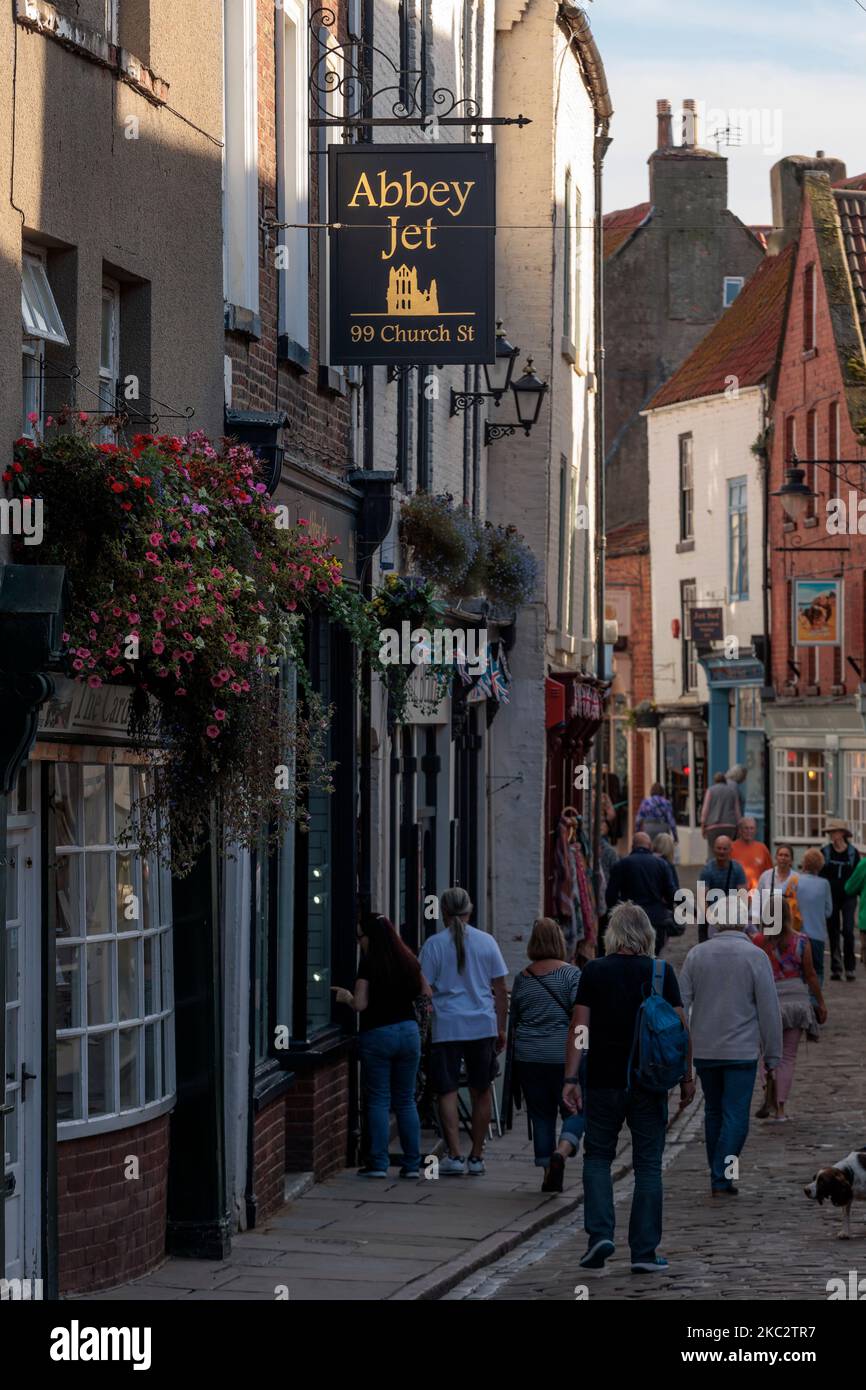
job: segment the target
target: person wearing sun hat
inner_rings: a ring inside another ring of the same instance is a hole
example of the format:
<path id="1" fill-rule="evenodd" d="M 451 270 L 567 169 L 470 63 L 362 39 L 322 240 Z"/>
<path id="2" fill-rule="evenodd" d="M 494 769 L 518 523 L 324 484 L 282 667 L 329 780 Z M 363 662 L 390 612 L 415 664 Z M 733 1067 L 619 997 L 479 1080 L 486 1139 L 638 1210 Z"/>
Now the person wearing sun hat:
<path id="1" fill-rule="evenodd" d="M 856 961 L 854 939 L 856 905 L 854 895 L 860 891 L 866 872 L 858 878 L 858 887 L 849 889 L 848 884 L 857 869 L 861 856 L 852 842 L 852 831 L 844 819 L 830 819 L 824 831 L 830 841 L 822 847 L 824 865 L 820 875 L 830 882 L 834 910 L 828 921 L 828 928 L 831 958 L 831 980 L 841 980 L 844 966 L 846 980 L 853 981 L 856 977 Z"/>

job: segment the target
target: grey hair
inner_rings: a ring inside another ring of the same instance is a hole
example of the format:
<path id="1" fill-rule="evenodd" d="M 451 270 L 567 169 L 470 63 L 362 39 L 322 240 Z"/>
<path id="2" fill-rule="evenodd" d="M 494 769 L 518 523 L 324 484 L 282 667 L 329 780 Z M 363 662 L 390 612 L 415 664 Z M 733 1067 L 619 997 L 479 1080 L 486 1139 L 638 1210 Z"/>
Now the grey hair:
<path id="1" fill-rule="evenodd" d="M 655 931 L 645 911 L 639 906 L 631 902 L 625 902 L 615 906 L 610 915 L 604 938 L 605 950 L 606 954 L 622 950 L 631 951 L 639 955 L 653 957 L 655 952 Z"/>
<path id="2" fill-rule="evenodd" d="M 743 782 L 746 778 L 748 770 L 745 765 L 740 764 L 736 764 L 729 769 L 725 775 L 727 779 L 731 779 L 739 783 Z"/>
<path id="3" fill-rule="evenodd" d="M 458 886 L 449 887 L 441 896 L 440 903 L 443 918 L 451 934 L 456 948 L 458 972 L 462 973 L 465 965 L 465 927 L 460 917 L 473 911 L 471 899 L 466 890 Z"/>

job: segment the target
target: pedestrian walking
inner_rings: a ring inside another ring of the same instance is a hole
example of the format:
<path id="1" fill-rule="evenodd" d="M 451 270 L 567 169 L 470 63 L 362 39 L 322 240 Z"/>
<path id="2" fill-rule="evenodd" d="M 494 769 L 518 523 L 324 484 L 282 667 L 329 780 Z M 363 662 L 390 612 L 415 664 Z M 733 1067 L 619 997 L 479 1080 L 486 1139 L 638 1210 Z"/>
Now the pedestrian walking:
<path id="1" fill-rule="evenodd" d="M 800 912 L 803 932 L 808 936 L 816 975 L 822 987 L 824 983 L 824 957 L 828 934 L 827 923 L 833 912 L 832 892 L 829 881 L 820 875 L 825 863 L 821 849 L 811 848 L 804 853 L 797 889 L 797 901 Z"/>
<path id="2" fill-rule="evenodd" d="M 857 921 L 860 937 L 860 961 L 866 967 L 866 858 L 861 858 L 853 874 L 845 881 L 845 891 L 852 903 L 859 894 L 859 904 Z"/>
<path id="3" fill-rule="evenodd" d="M 663 860 L 669 867 L 675 891 L 680 890 L 679 878 L 675 862 L 676 844 L 672 835 L 666 832 L 661 832 L 653 838 L 651 847 L 653 854 Z"/>
<path id="4" fill-rule="evenodd" d="M 854 940 L 856 907 L 854 895 L 859 889 L 846 893 L 847 885 L 862 858 L 852 841 L 852 833 L 844 820 L 836 819 L 828 822 L 825 832 L 829 837 L 829 842 L 823 846 L 824 867 L 821 872 L 830 884 L 833 903 L 833 911 L 828 925 L 831 961 L 831 980 L 841 980 L 843 967 L 847 981 L 856 979 L 856 962 Z"/>
<path id="5" fill-rule="evenodd" d="M 760 876 L 764 871 L 772 868 L 772 857 L 768 848 L 765 844 L 757 840 L 757 823 L 753 817 L 743 816 L 737 826 L 737 838 L 733 841 L 732 858 L 743 867 L 746 878 L 747 889 L 750 893 L 757 887 Z"/>
<path id="6" fill-rule="evenodd" d="M 776 852 L 773 866 L 761 874 L 758 881 L 758 888 L 763 902 L 766 894 L 778 894 L 790 903 L 793 925 L 796 932 L 801 929 L 802 921 L 797 898 L 799 875 L 794 869 L 794 849 L 789 843 L 781 842 L 776 845 Z"/>
<path id="7" fill-rule="evenodd" d="M 630 902 L 641 907 L 646 913 L 655 932 L 654 953 L 660 956 L 673 920 L 674 897 L 676 890 L 670 864 L 653 854 L 649 836 L 642 831 L 634 835 L 631 853 L 621 858 L 612 869 L 606 892 L 606 902 L 609 911 L 619 903 Z"/>
<path id="8" fill-rule="evenodd" d="M 750 1105 L 755 1083 L 759 1054 L 763 1052 L 768 1074 L 772 1079 L 782 1054 L 782 1024 L 771 966 L 765 955 L 754 948 L 739 920 L 719 924 L 714 937 L 692 947 L 686 956 L 680 976 L 680 987 L 691 1033 L 696 1072 L 700 1080 L 705 1099 L 705 1140 L 712 1195 L 722 1197 L 737 1195 L 734 1160 L 738 1160 L 748 1136 Z"/>
<path id="9" fill-rule="evenodd" d="M 433 1009 L 430 1080 L 437 1099 L 447 1153 L 439 1162 L 439 1175 L 484 1175 L 483 1149 L 491 1114 L 491 1085 L 498 1072 L 497 1058 L 506 1044 L 507 993 L 506 980 L 508 969 L 494 937 L 469 925 L 473 905 L 466 890 L 457 886 L 447 889 L 440 898 L 442 921 L 439 931 L 425 942 L 420 953 L 420 966 L 432 989 Z M 471 1100 L 471 1151 L 467 1162 L 460 1150 L 458 1095 L 462 1065 L 465 1069 Z"/>
<path id="10" fill-rule="evenodd" d="M 622 903 L 612 911 L 608 925 L 605 957 L 589 962 L 582 972 L 567 1042 L 563 1099 L 569 1111 L 584 1113 L 584 1223 L 589 1245 L 580 1262 L 582 1268 L 599 1269 L 614 1252 L 615 1215 L 611 1171 L 621 1126 L 627 1122 L 632 1138 L 634 1184 L 628 1237 L 632 1272 L 655 1272 L 667 1268 L 667 1261 L 657 1253 L 662 1236 L 663 1192 L 661 1166 L 668 1115 L 668 1091 L 647 1089 L 630 1077 L 638 1017 L 648 996 L 657 993 L 678 1016 L 683 1027 L 683 1042 L 688 1038 L 676 974 L 666 962 L 653 960 L 654 932 L 646 911 L 632 903 Z M 686 1047 L 680 1071 L 680 1110 L 692 1101 L 695 1087 Z M 586 1047 L 585 1085 L 579 1080 L 579 1067 Z"/>
<path id="11" fill-rule="evenodd" d="M 725 773 L 725 781 L 735 788 L 740 810 L 737 822 L 745 815 L 745 784 L 748 773 L 747 767 L 742 764 L 735 764 Z"/>
<path id="12" fill-rule="evenodd" d="M 354 1009 L 359 1015 L 359 1044 L 369 1143 L 368 1159 L 358 1176 L 374 1179 L 387 1178 L 389 1166 L 389 1112 L 395 1113 L 402 1152 L 401 1178 L 414 1179 L 420 1178 L 421 1142 L 420 1122 L 415 1101 L 415 1090 L 420 1054 L 420 1038 L 415 1001 L 431 992 L 416 957 L 400 938 L 392 923 L 382 915 L 369 914 L 358 929 L 361 957 L 353 991 L 338 987 L 333 988 L 337 1001 Z"/>
<path id="13" fill-rule="evenodd" d="M 604 939 L 608 917 L 606 902 L 606 896 L 612 870 L 621 858 L 611 842 L 611 822 L 603 818 L 600 829 L 599 854 L 601 870 L 601 896 L 598 904 L 597 955 L 604 955 Z"/>
<path id="14" fill-rule="evenodd" d="M 665 794 L 664 788 L 661 783 L 655 782 L 650 788 L 649 795 L 640 802 L 635 822 L 635 831 L 648 834 L 651 841 L 657 834 L 668 832 L 673 836 L 675 843 L 678 839 L 678 830 L 671 803 Z"/>
<path id="15" fill-rule="evenodd" d="M 731 899 L 730 893 L 745 898 L 746 886 L 746 875 L 742 866 L 732 858 L 733 845 L 729 836 L 720 835 L 715 838 L 712 855 L 698 876 L 698 881 L 705 884 L 708 897 L 711 890 L 716 890 L 716 895 L 708 906 L 704 921 L 698 923 L 698 943 L 705 941 L 713 936 L 719 924 L 732 915 L 739 915 L 741 910 L 738 903 Z M 719 903 L 718 890 L 724 894 L 724 907 Z"/>
<path id="16" fill-rule="evenodd" d="M 769 959 L 780 1008 L 782 1031 L 782 1056 L 775 1070 L 774 1087 L 765 1096 L 764 1104 L 757 1113 L 760 1118 L 768 1118 L 770 1109 L 776 1111 L 772 1118 L 779 1122 L 786 1122 L 785 1107 L 792 1085 L 797 1053 L 803 1032 L 811 1039 L 817 1041 L 819 1034 L 818 1024 L 826 1023 L 827 1011 L 813 962 L 809 936 L 794 929 L 791 901 L 782 897 L 781 932 L 773 936 L 760 934 L 754 938 L 754 944 L 762 948 Z M 809 993 L 817 1000 L 817 1009 L 813 1010 Z"/>
<path id="17" fill-rule="evenodd" d="M 562 1099 L 566 1039 L 581 972 L 565 961 L 565 942 L 560 926 L 550 918 L 539 918 L 534 923 L 527 950 L 530 964 L 515 977 L 511 995 L 511 1019 L 514 1032 L 514 1064 L 518 1070 L 520 1086 L 532 1125 L 535 1165 L 544 1169 L 542 1191 L 562 1192 L 565 1160 L 577 1153 L 584 1126 L 583 1117 L 567 1111 Z M 558 1144 L 556 1138 L 557 1114 L 564 1120 Z"/>
<path id="18" fill-rule="evenodd" d="M 701 812 L 701 830 L 707 842 L 708 857 L 712 855 L 716 839 L 723 834 L 732 841 L 736 833 L 736 828 L 742 816 L 739 788 L 735 781 L 726 779 L 725 774 L 716 772 L 712 785 L 706 790 Z"/>

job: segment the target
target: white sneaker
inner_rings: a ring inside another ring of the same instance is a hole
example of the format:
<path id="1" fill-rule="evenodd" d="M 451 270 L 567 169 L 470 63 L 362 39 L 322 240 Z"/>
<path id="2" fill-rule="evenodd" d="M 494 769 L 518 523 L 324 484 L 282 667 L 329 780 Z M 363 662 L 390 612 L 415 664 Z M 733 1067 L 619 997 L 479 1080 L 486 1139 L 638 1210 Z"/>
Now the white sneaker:
<path id="1" fill-rule="evenodd" d="M 482 1157 L 474 1157 L 470 1156 L 468 1160 L 468 1174 L 471 1176 L 479 1176 L 484 1175 L 486 1171 L 484 1161 Z"/>
<path id="2" fill-rule="evenodd" d="M 461 1156 L 455 1157 L 447 1156 L 439 1160 L 438 1171 L 440 1176 L 451 1175 L 465 1175 L 467 1170 L 466 1165 L 466 1160 Z"/>

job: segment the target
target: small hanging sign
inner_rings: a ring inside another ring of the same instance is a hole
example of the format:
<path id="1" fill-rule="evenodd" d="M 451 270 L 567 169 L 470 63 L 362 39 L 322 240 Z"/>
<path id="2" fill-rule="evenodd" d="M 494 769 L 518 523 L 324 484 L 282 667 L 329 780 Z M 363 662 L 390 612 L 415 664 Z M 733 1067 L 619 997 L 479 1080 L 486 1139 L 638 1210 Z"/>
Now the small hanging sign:
<path id="1" fill-rule="evenodd" d="M 434 146 L 373 144 L 329 147 L 330 297 L 330 360 L 333 365 L 492 363 L 495 357 L 494 266 L 495 189 L 494 145 L 443 144 Z"/>

